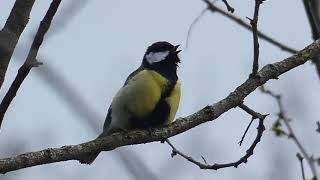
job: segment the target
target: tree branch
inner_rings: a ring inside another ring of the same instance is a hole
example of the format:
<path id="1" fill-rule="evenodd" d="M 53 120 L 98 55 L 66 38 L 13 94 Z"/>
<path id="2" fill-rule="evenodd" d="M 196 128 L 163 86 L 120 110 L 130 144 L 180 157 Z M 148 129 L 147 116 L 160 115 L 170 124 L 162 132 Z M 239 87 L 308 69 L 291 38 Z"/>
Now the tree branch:
<path id="1" fill-rule="evenodd" d="M 258 33 L 257 27 L 258 21 L 259 10 L 261 3 L 262 5 L 263 0 L 255 0 L 255 7 L 254 12 L 253 19 L 250 19 L 248 18 L 252 27 L 253 41 L 253 49 L 254 53 L 252 71 L 251 75 L 254 76 L 257 74 L 259 67 L 259 50 Z"/>
<path id="2" fill-rule="evenodd" d="M 318 0 L 303 0 L 304 7 L 307 15 L 308 20 L 310 24 L 313 40 L 315 40 L 319 38 L 320 36 L 320 18 L 319 9 L 320 4 Z M 319 56 L 312 59 L 313 62 L 316 67 L 317 72 L 320 79 L 320 58 Z"/>
<path id="3" fill-rule="evenodd" d="M 5 114 L 8 108 L 14 97 L 15 97 L 18 90 L 26 77 L 29 73 L 32 68 L 33 67 L 39 65 L 39 62 L 36 61 L 36 57 L 39 49 L 43 41 L 44 36 L 45 34 L 48 30 L 50 26 L 52 20 L 54 16 L 61 1 L 62 0 L 53 0 L 46 14 L 41 22 L 33 42 L 26 60 L 22 66 L 20 68 L 16 77 L 5 96 L 2 101 L 0 105 L 0 129 Z"/>
<path id="4" fill-rule="evenodd" d="M 228 0 L 222 0 L 225 5 L 226 6 L 228 11 L 232 13 L 233 13 L 235 9 L 229 5 L 230 4 L 226 1 Z"/>
<path id="5" fill-rule="evenodd" d="M 0 173 L 4 173 L 20 169 L 38 165 L 70 160 L 77 160 L 89 153 L 93 153 L 103 151 L 109 151 L 121 146 L 145 143 L 157 141 L 162 141 L 172 136 L 182 133 L 203 123 L 217 119 L 222 114 L 229 110 L 238 106 L 243 102 L 244 98 L 254 91 L 254 90 L 268 81 L 268 80 L 277 78 L 280 75 L 292 69 L 305 63 L 320 53 L 320 40 L 316 41 L 297 53 L 297 54 L 278 62 L 264 66 L 259 72 L 259 78 L 254 77 L 250 77 L 242 84 L 238 87 L 224 99 L 210 106 L 207 106 L 195 113 L 184 118 L 179 118 L 168 127 L 154 129 L 151 133 L 147 130 L 136 130 L 125 133 L 118 133 L 102 138 L 97 139 L 83 144 L 64 146 L 60 148 L 51 148 L 35 152 L 31 152 L 8 158 L 0 159 Z"/>
<path id="6" fill-rule="evenodd" d="M 241 138 L 240 142 L 239 140 L 239 145 L 241 146 L 248 131 L 254 119 L 258 119 L 263 120 L 270 114 L 263 115 L 257 112 L 256 112 L 244 104 L 243 103 L 239 105 L 240 108 L 252 116 L 252 118 L 243 135 Z"/>
<path id="7" fill-rule="evenodd" d="M 259 124 L 257 128 L 257 134 L 255 139 L 249 148 L 246 152 L 247 153 L 243 156 L 237 161 L 231 163 L 219 164 L 215 163 L 211 165 L 206 163 L 205 159 L 202 157 L 204 159 L 205 163 L 202 163 L 189 156 L 186 155 L 180 151 L 175 148 L 168 139 L 166 141 L 172 149 L 172 152 L 171 156 L 173 157 L 177 154 L 196 165 L 199 166 L 200 169 L 210 169 L 217 170 L 222 168 L 233 167 L 237 168 L 240 164 L 249 162 L 248 161 L 248 158 L 253 155 L 255 147 L 261 140 L 261 138 L 265 129 L 265 128 L 263 123 L 264 119 L 259 119 Z"/>
<path id="8" fill-rule="evenodd" d="M 317 19 L 318 12 L 317 14 L 317 9 L 320 8 L 316 6 L 319 5 L 313 0 L 303 0 L 303 4 L 305 9 L 308 20 L 311 28 L 312 34 L 313 39 L 318 39 L 320 34 L 319 30 L 320 30 L 319 24 L 320 22 L 318 17 Z"/>
<path id="9" fill-rule="evenodd" d="M 301 170 L 302 174 L 302 179 L 305 180 L 306 180 L 305 175 L 303 163 L 303 158 L 300 153 L 297 153 L 296 156 L 300 163 Z"/>
<path id="10" fill-rule="evenodd" d="M 317 170 L 316 170 L 312 156 L 310 155 L 309 154 L 298 139 L 291 126 L 289 122 L 290 120 L 287 116 L 285 112 L 284 107 L 281 100 L 281 96 L 271 91 L 266 89 L 263 87 L 261 90 L 262 92 L 267 94 L 274 98 L 276 101 L 278 105 L 279 110 L 278 117 L 278 121 L 279 123 L 281 119 L 284 123 L 288 131 L 287 133 L 280 129 L 281 133 L 285 135 L 289 138 L 292 139 L 306 160 L 309 166 L 314 177 L 317 179 Z"/>
<path id="11" fill-rule="evenodd" d="M 207 5 L 208 6 L 207 8 L 213 13 L 217 12 L 222 15 L 228 18 L 246 29 L 250 31 L 252 31 L 252 29 L 251 25 L 245 22 L 240 18 L 229 13 L 216 6 L 208 0 L 203 0 Z M 297 52 L 298 51 L 280 42 L 265 34 L 259 31 L 257 31 L 259 37 L 264 40 L 278 47 L 283 50 L 293 54 Z"/>
<path id="12" fill-rule="evenodd" d="M 256 112 L 244 104 L 243 103 L 239 105 L 240 108 L 249 114 L 254 118 L 252 119 L 264 119 L 270 114 L 263 115 L 257 112 Z"/>
<path id="13" fill-rule="evenodd" d="M 16 0 L 16 1 L 6 22 L 4 27 L 0 32 L 0 89 L 2 85 L 5 78 L 6 71 L 14 50 L 18 42 L 19 38 L 26 26 L 28 22 L 30 13 L 33 6 L 35 0 Z"/>

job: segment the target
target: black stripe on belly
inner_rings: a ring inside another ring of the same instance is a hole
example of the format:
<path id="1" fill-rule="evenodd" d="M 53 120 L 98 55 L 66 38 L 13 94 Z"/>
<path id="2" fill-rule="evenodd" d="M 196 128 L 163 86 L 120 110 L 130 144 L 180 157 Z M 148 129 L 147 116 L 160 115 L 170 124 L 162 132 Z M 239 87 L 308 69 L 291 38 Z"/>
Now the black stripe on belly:
<path id="1" fill-rule="evenodd" d="M 170 112 L 170 107 L 168 103 L 165 100 L 171 93 L 175 86 L 176 82 L 175 80 L 174 82 L 170 82 L 167 86 L 165 90 L 162 94 L 160 99 L 154 109 L 150 114 L 145 117 L 141 118 L 133 117 L 132 116 L 129 120 L 132 129 L 134 129 L 139 128 L 137 129 L 152 127 L 157 127 L 164 124 L 167 119 L 168 119 Z"/>

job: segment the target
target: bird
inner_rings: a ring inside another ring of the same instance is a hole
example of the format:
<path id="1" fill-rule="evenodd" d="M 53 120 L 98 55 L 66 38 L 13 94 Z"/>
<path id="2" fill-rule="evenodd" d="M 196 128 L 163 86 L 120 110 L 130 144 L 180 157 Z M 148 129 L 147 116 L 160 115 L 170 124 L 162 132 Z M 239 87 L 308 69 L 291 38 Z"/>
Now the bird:
<path id="1" fill-rule="evenodd" d="M 107 112 L 103 128 L 103 132 L 97 137 L 99 138 L 104 137 L 116 132 L 122 131 L 126 131 L 134 129 L 148 129 L 170 125 L 173 121 L 179 106 L 181 91 L 181 84 L 178 78 L 177 71 L 178 66 L 181 61 L 178 55 L 181 51 L 177 48 L 181 45 L 173 45 L 166 41 L 160 41 L 152 44 L 148 47 L 142 59 L 141 65 L 127 77 L 124 84 L 115 95 Z M 80 163 L 87 164 L 92 164 L 100 152 L 96 153 L 91 153 L 79 159 Z"/>

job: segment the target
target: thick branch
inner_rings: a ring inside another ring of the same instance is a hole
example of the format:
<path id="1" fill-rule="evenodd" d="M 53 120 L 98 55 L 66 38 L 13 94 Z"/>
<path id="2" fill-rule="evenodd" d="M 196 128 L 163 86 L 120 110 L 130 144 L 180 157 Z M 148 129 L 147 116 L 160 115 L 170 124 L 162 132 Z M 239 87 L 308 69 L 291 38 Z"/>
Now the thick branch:
<path id="1" fill-rule="evenodd" d="M 16 94 L 22 83 L 31 70 L 34 66 L 38 65 L 38 62 L 36 61 L 36 57 L 39 49 L 43 41 L 44 36 L 48 30 L 50 26 L 52 20 L 54 16 L 61 1 L 62 0 L 53 0 L 45 16 L 41 22 L 33 42 L 30 49 L 29 53 L 25 62 L 20 68 L 16 77 L 5 96 L 2 101 L 0 105 L 0 129 L 5 114 L 9 106 Z"/>
<path id="2" fill-rule="evenodd" d="M 32 8 L 35 1 L 36 0 L 16 0 L 16 1 L 13 7 L 4 27 L 0 32 L 0 89 L 2 85 L 4 80 L 8 65 L 12 56 L 14 50 L 18 41 L 20 36 L 25 28 L 28 22 L 30 13 Z"/>
<path id="3" fill-rule="evenodd" d="M 259 78 L 255 77 L 248 78 L 245 82 L 238 87 L 224 99 L 210 106 L 208 106 L 195 113 L 184 118 L 178 118 L 173 124 L 168 127 L 155 129 L 151 132 L 146 130 L 136 130 L 123 134 L 119 133 L 99 139 L 94 140 L 83 144 L 66 146 L 59 148 L 51 148 L 35 152 L 31 152 L 8 158 L 0 159 L 0 173 L 4 173 L 20 169 L 38 165 L 51 163 L 70 160 L 78 160 L 83 156 L 89 153 L 104 151 L 108 151 L 121 146 L 145 143 L 156 141 L 162 141 L 172 136 L 182 133 L 203 123 L 217 119 L 222 114 L 229 110 L 238 106 L 243 102 L 244 98 L 254 91 L 254 90 L 268 81 L 268 80 L 276 78 L 280 75 L 294 68 L 303 64 L 320 53 L 320 41 L 319 39 L 295 55 L 276 63 L 264 66 L 259 72 Z"/>

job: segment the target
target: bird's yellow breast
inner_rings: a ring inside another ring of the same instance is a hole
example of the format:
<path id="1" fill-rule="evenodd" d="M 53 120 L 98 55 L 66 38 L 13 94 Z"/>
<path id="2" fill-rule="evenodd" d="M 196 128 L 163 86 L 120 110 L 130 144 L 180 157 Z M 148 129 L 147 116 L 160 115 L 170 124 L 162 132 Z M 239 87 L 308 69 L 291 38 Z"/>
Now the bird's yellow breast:
<path id="1" fill-rule="evenodd" d="M 180 81 L 177 81 L 174 88 L 171 93 L 169 97 L 166 98 L 166 102 L 168 103 L 170 107 L 170 111 L 168 119 L 165 122 L 166 126 L 167 125 L 171 124 L 175 117 L 176 113 L 177 112 L 180 100 L 181 92 L 181 86 Z"/>
<path id="2" fill-rule="evenodd" d="M 165 90 L 168 84 L 168 80 L 160 74 L 154 71 L 150 70 L 142 70 L 130 79 L 126 85 L 120 89 L 115 98 L 117 99 L 112 105 L 113 109 L 117 109 L 123 111 L 122 113 L 126 113 L 128 112 L 133 115 L 140 118 L 144 117 L 153 111 L 156 105 L 160 99 L 162 94 Z M 170 124 L 173 120 L 177 111 L 180 99 L 180 84 L 178 80 L 175 86 L 169 96 L 165 99 L 170 107 L 170 112 L 168 118 L 163 122 L 166 124 Z"/>

